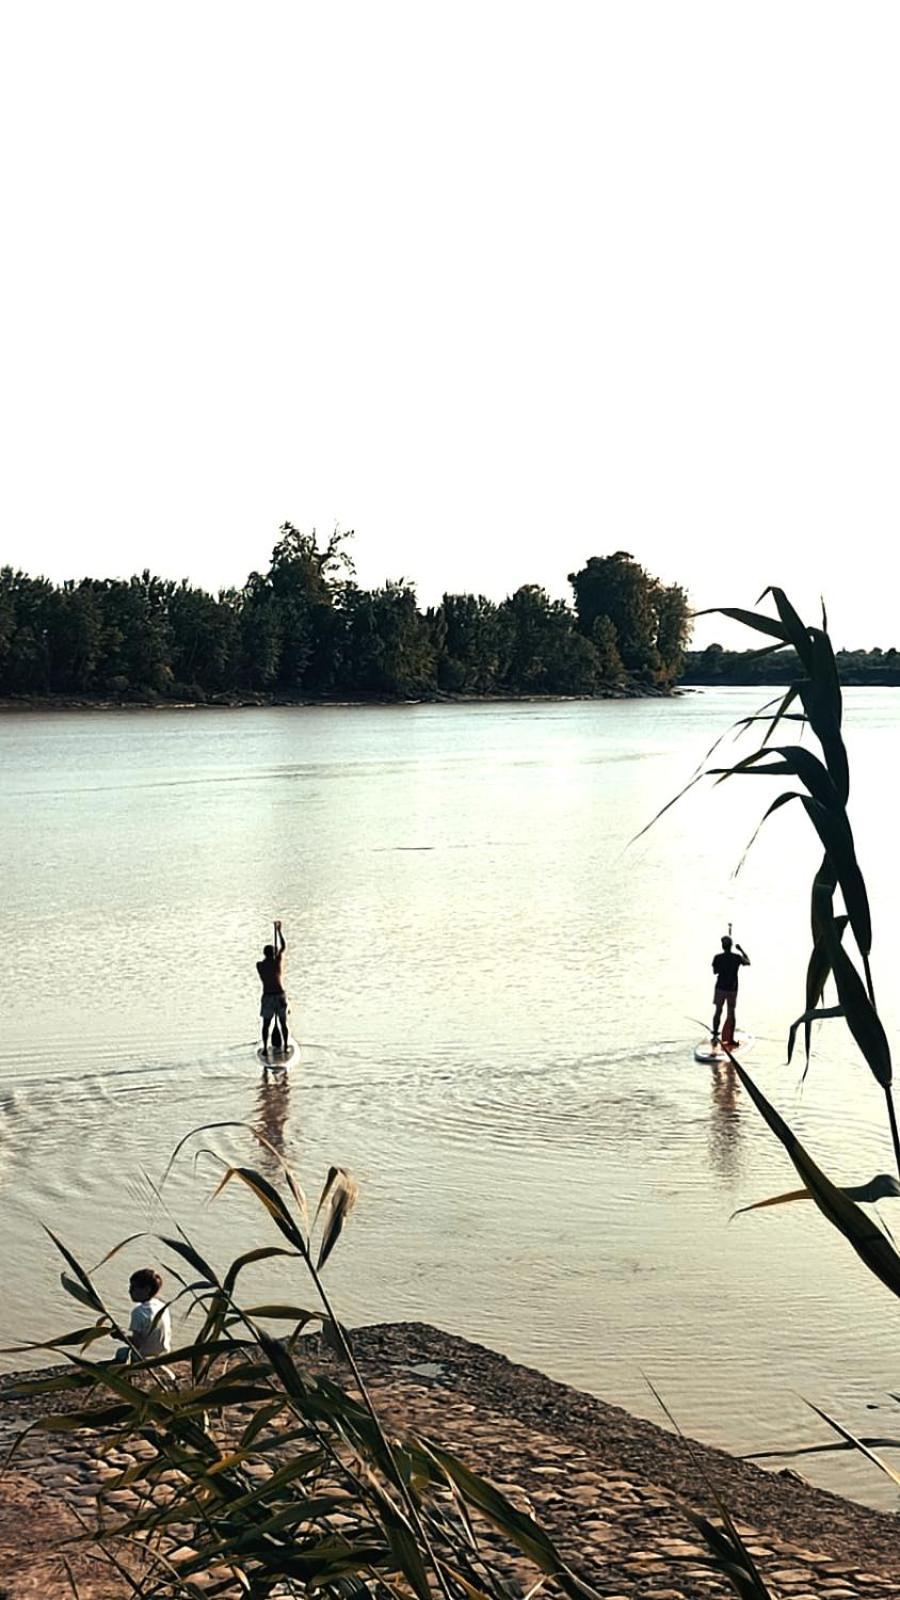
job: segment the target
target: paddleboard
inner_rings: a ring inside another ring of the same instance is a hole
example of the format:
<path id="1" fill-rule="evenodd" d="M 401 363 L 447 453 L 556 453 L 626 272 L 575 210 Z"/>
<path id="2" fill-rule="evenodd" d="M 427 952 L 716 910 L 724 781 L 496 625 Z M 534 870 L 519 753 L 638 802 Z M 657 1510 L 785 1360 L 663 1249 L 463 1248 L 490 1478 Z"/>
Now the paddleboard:
<path id="1" fill-rule="evenodd" d="M 294 1042 L 290 1041 L 286 1050 L 276 1050 L 272 1048 L 265 1052 L 260 1046 L 256 1052 L 258 1060 L 270 1069 L 279 1070 L 286 1070 L 297 1057 L 298 1049 Z"/>
<path id="2" fill-rule="evenodd" d="M 698 1043 L 694 1050 L 694 1059 L 698 1062 L 713 1065 L 729 1065 L 729 1056 L 721 1042 L 714 1044 L 708 1035 Z M 753 1037 L 742 1031 L 731 1047 L 734 1057 L 740 1061 L 752 1050 L 754 1042 Z"/>

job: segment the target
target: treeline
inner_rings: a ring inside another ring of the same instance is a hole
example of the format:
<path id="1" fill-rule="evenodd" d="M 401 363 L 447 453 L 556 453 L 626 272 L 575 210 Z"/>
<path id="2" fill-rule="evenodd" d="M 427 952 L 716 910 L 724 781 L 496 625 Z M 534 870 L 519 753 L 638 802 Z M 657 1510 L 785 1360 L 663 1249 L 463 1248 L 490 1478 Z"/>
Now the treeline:
<path id="1" fill-rule="evenodd" d="M 75 695 L 206 700 L 246 693 L 287 697 L 352 696 L 410 697 L 438 693 L 548 693 L 582 695 L 632 688 L 667 688 L 678 675 L 689 626 L 686 594 L 678 585 L 663 586 L 625 552 L 591 560 L 571 577 L 574 605 L 551 599 L 541 586 L 526 584 L 498 605 L 481 595 L 445 594 L 439 607 L 419 610 L 413 585 L 401 579 L 370 590 L 357 586 L 348 546 L 351 535 L 337 531 L 324 543 L 286 523 L 280 530 L 267 573 L 252 572 L 242 588 L 212 595 L 186 581 L 175 583 L 144 572 L 127 580 L 71 579 L 60 586 L 7 568 L 0 570 L 0 695 Z"/>
<path id="2" fill-rule="evenodd" d="M 793 650 L 761 655 L 755 651 L 731 651 L 714 642 L 704 650 L 684 653 L 682 681 L 687 685 L 723 685 L 746 686 L 788 683 L 799 675 L 799 663 Z M 839 677 L 844 685 L 900 685 L 900 652 L 893 647 L 887 649 L 855 650 L 838 650 L 836 656 Z"/>

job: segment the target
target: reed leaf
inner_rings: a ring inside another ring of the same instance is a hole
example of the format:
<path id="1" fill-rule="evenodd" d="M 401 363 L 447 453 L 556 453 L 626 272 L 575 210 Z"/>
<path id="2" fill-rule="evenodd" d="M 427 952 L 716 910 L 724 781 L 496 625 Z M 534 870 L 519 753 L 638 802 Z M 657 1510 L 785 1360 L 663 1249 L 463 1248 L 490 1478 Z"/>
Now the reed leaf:
<path id="1" fill-rule="evenodd" d="M 856 1449 L 860 1443 L 872 1449 L 885 1448 L 900 1449 L 900 1437 L 889 1437 L 860 1435 L 856 1440 L 842 1439 L 837 1442 L 778 1450 L 774 1449 L 746 1452 L 744 1458 L 753 1460 L 770 1459 L 791 1459 L 795 1457 L 820 1454 L 831 1454 Z"/>
<path id="2" fill-rule="evenodd" d="M 316 1215 L 324 1211 L 323 1229 L 317 1264 L 317 1271 L 322 1269 L 337 1243 L 345 1223 L 356 1203 L 359 1191 L 357 1183 L 346 1169 L 332 1166 L 321 1195 Z"/>
<path id="3" fill-rule="evenodd" d="M 810 632 L 781 588 L 776 586 L 770 586 L 758 597 L 757 604 L 761 603 L 768 595 L 772 596 L 787 638 L 807 672 L 811 667 L 812 645 Z"/>
<path id="4" fill-rule="evenodd" d="M 806 1033 L 806 1063 L 808 1067 L 810 1055 L 810 1035 L 812 1022 L 845 1017 L 844 1007 L 839 1005 L 829 1007 L 808 1009 L 790 1026 L 787 1049 L 787 1064 L 791 1062 L 798 1029 L 803 1025 Z"/>
<path id="5" fill-rule="evenodd" d="M 193 1267 L 200 1275 L 201 1282 L 218 1287 L 219 1281 L 213 1269 L 197 1251 L 187 1241 L 159 1235 L 160 1242 L 168 1249 L 175 1253 Z"/>
<path id="6" fill-rule="evenodd" d="M 297 1252 L 277 1246 L 265 1246 L 256 1248 L 246 1252 L 235 1259 L 230 1265 L 223 1280 L 223 1288 L 229 1296 L 233 1293 L 238 1277 L 245 1267 L 260 1261 L 279 1257 L 297 1259 Z"/>
<path id="7" fill-rule="evenodd" d="M 705 1481 L 718 1509 L 724 1525 L 723 1529 L 717 1529 L 709 1520 L 683 1504 L 681 1509 L 691 1523 L 702 1533 L 715 1559 L 714 1564 L 730 1581 L 744 1600 L 772 1600 L 753 1559 L 733 1521 L 730 1511 L 715 1483 L 699 1458 L 692 1442 L 685 1434 L 664 1400 L 650 1380 L 644 1379 L 671 1425 L 680 1438 L 695 1469 Z"/>
<path id="8" fill-rule="evenodd" d="M 842 801 L 846 804 L 849 794 L 849 769 L 846 751 L 841 734 L 841 711 L 839 690 L 835 704 L 833 697 L 816 684 L 808 680 L 799 680 L 797 686 L 799 697 L 810 726 L 818 739 L 828 768 Z"/>
<path id="9" fill-rule="evenodd" d="M 301 1255 L 306 1256 L 306 1241 L 298 1229 L 285 1204 L 272 1185 L 258 1172 L 245 1167 L 229 1166 L 211 1198 L 216 1199 L 232 1179 L 236 1178 L 247 1186 L 269 1213 L 281 1232 Z"/>
<path id="10" fill-rule="evenodd" d="M 875 1465 L 900 1488 L 900 1474 L 896 1471 L 875 1451 L 814 1403 L 807 1400 L 807 1405 L 830 1427 L 845 1441 L 856 1449 Z"/>
<path id="11" fill-rule="evenodd" d="M 374 1482 L 371 1487 L 378 1503 L 381 1524 L 387 1536 L 389 1546 L 398 1570 L 406 1578 L 418 1600 L 432 1600 L 426 1568 L 415 1537 L 409 1523 L 404 1519 Z"/>
<path id="12" fill-rule="evenodd" d="M 842 893 L 851 928 L 861 954 L 866 958 L 870 954 L 872 938 L 871 918 L 866 888 L 856 857 L 853 837 L 845 813 L 835 813 L 809 796 L 802 795 L 800 799 L 817 832 L 832 866 Z"/>
<path id="13" fill-rule="evenodd" d="M 546 1532 L 526 1513 L 517 1510 L 499 1490 L 466 1467 L 453 1455 L 429 1439 L 426 1447 L 448 1479 L 456 1485 L 468 1503 L 476 1508 L 500 1532 L 513 1540 L 517 1547 L 541 1570 L 554 1577 L 572 1600 L 597 1600 L 595 1591 L 571 1572 Z"/>
<path id="14" fill-rule="evenodd" d="M 829 858 L 826 856 L 814 880 L 811 909 L 813 945 L 807 968 L 805 987 L 805 1016 L 800 1019 L 804 1027 L 806 1067 L 808 1069 L 811 1051 L 812 1015 L 820 1005 L 832 967 L 830 952 L 831 937 L 841 941 L 849 920 L 845 914 L 835 917 L 833 911 L 833 896 L 835 883 Z M 794 1028 L 789 1037 L 788 1058 L 790 1062 L 793 1047 Z"/>
<path id="15" fill-rule="evenodd" d="M 845 1016 L 849 1030 L 876 1080 L 883 1089 L 889 1089 L 892 1081 L 892 1065 L 890 1049 L 884 1028 L 855 966 L 833 929 L 833 925 L 826 922 L 824 937 L 841 1009 Z"/>
<path id="16" fill-rule="evenodd" d="M 85 1347 L 101 1338 L 109 1338 L 112 1332 L 110 1327 L 98 1327 L 93 1324 L 88 1327 L 81 1328 L 56 1338 L 44 1341 L 35 1341 L 13 1346 L 0 1348 L 0 1354 L 7 1355 L 45 1351 L 51 1352 L 69 1347 Z"/>
<path id="17" fill-rule="evenodd" d="M 777 649 L 790 643 L 787 631 L 783 623 L 763 614 L 742 608 L 726 607 L 709 607 L 692 614 L 697 618 L 707 615 L 719 615 L 743 624 L 757 631 L 774 638 L 778 641 Z"/>
<path id="18" fill-rule="evenodd" d="M 682 1514 L 701 1535 L 709 1547 L 712 1559 L 710 1565 L 728 1579 L 741 1600 L 774 1600 L 771 1590 L 767 1587 L 742 1541 L 737 1542 L 724 1531 L 716 1527 L 709 1519 L 682 1502 L 678 1501 Z"/>
<path id="19" fill-rule="evenodd" d="M 63 1286 L 70 1295 L 100 1314 L 107 1315 L 106 1309 L 96 1292 L 87 1273 L 74 1256 L 53 1231 L 44 1226 L 44 1230 L 75 1275 L 74 1280 L 64 1273 L 60 1275 Z"/>
<path id="20" fill-rule="evenodd" d="M 809 751 L 800 746 L 774 746 L 764 745 L 729 768 L 711 768 L 708 774 L 721 783 L 730 777 L 740 775 L 787 776 L 796 777 L 805 785 L 811 796 L 827 809 L 832 810 L 846 821 L 843 806 L 827 767 Z"/>
<path id="21" fill-rule="evenodd" d="M 841 1193 L 852 1201 L 862 1203 L 876 1203 L 881 1200 L 900 1197 L 900 1183 L 892 1174 L 879 1174 L 866 1183 L 854 1186 L 841 1186 Z M 765 1199 L 736 1209 L 731 1215 L 731 1219 L 750 1212 L 796 1201 L 808 1200 L 813 1197 L 808 1189 L 804 1188 Z"/>
<path id="22" fill-rule="evenodd" d="M 895 1295 L 900 1295 L 900 1258 L 881 1229 L 820 1170 L 788 1126 L 736 1059 L 731 1057 L 736 1072 L 751 1099 L 785 1149 L 814 1201 L 823 1214 L 844 1236 L 869 1270 Z"/>

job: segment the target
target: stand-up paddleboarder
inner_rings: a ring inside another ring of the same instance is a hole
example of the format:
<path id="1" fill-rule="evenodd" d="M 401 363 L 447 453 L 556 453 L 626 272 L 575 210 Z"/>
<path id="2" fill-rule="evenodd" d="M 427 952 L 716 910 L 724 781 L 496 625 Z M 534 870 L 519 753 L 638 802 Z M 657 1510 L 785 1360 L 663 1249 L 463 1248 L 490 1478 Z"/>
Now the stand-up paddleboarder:
<path id="1" fill-rule="evenodd" d="M 722 1033 L 723 1044 L 734 1045 L 736 1022 L 736 1006 L 738 986 L 738 974 L 741 967 L 750 965 L 749 957 L 739 944 L 734 944 L 731 936 L 724 936 L 721 941 L 722 949 L 713 959 L 712 966 L 715 975 L 714 1012 L 712 1027 L 712 1041 L 715 1045 L 719 1039 L 719 1027 L 723 1006 L 726 1012 L 725 1024 Z"/>
<path id="2" fill-rule="evenodd" d="M 282 980 L 283 955 L 286 948 L 281 922 L 276 920 L 274 924 L 274 943 L 264 946 L 263 959 L 256 964 L 262 987 L 260 1014 L 262 1021 L 262 1048 L 265 1054 L 268 1050 L 269 1031 L 271 1027 L 273 1049 L 286 1052 L 288 1048 L 288 1003 Z"/>

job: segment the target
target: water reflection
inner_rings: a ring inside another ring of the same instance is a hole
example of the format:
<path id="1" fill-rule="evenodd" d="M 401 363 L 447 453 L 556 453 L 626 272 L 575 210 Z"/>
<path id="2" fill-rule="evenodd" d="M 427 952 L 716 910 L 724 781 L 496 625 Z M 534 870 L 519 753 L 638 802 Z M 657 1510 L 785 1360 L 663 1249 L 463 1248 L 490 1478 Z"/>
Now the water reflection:
<path id="1" fill-rule="evenodd" d="M 729 1062 L 711 1067 L 711 1091 L 709 1145 L 711 1163 L 720 1176 L 731 1184 L 740 1174 L 740 1149 L 741 1111 L 738 1080 L 733 1065 Z"/>
<path id="2" fill-rule="evenodd" d="M 289 1074 L 285 1071 L 275 1072 L 265 1067 L 257 1097 L 254 1127 L 272 1149 L 260 1144 L 258 1154 L 260 1170 L 267 1176 L 277 1179 L 281 1174 L 280 1166 L 273 1152 L 285 1159 L 286 1129 L 290 1106 Z"/>

